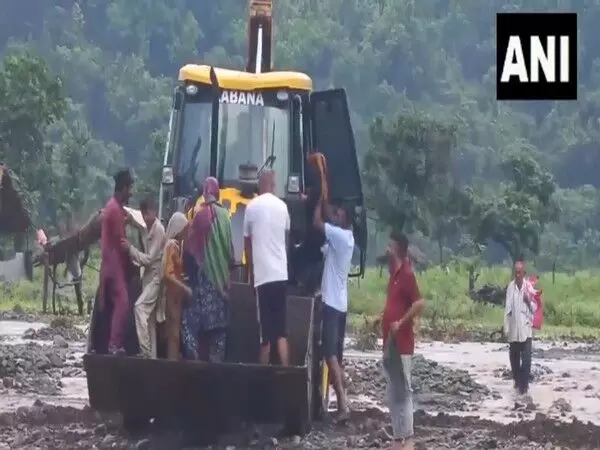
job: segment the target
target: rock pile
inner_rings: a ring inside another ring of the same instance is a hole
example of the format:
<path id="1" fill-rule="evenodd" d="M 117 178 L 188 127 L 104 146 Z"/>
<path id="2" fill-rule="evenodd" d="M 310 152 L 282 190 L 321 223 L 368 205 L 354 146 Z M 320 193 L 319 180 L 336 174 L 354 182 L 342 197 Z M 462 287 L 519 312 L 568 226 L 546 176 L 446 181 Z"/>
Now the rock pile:
<path id="1" fill-rule="evenodd" d="M 448 403 L 449 399 L 461 398 L 465 401 L 476 401 L 490 394 L 490 389 L 474 381 L 467 371 L 450 369 L 435 362 L 427 359 L 420 355 L 415 355 L 413 359 L 412 376 L 412 386 L 417 398 L 423 399 L 439 393 L 441 397 L 445 397 L 444 403 Z M 347 359 L 345 365 L 346 381 L 349 395 L 370 397 L 379 402 L 385 402 L 385 380 L 381 360 L 359 359 Z M 452 408 L 456 408 L 456 401 L 451 401 Z"/>
<path id="2" fill-rule="evenodd" d="M 546 376 L 552 374 L 553 372 L 551 369 L 544 365 L 536 363 L 533 363 L 531 367 L 530 377 L 530 381 L 534 382 L 538 382 Z M 512 374 L 510 368 L 503 368 L 501 369 L 497 369 L 494 373 L 496 377 L 508 380 L 508 379 L 512 379 Z"/>
<path id="3" fill-rule="evenodd" d="M 30 314 L 19 311 L 0 311 L 0 320 L 9 321 L 35 322 L 38 318 L 35 314 Z"/>
<path id="4" fill-rule="evenodd" d="M 74 326 L 61 326 L 55 327 L 46 327 L 36 330 L 32 328 L 29 329 L 24 332 L 23 337 L 25 339 L 48 341 L 56 341 L 58 336 L 63 341 L 84 341 L 86 337 L 85 333 L 80 329 Z"/>
<path id="5" fill-rule="evenodd" d="M 61 385 L 60 378 L 67 359 L 67 349 L 53 346 L 43 346 L 33 343 L 26 344 L 0 345 L 0 378 L 3 382 L 0 386 L 0 393 L 4 390 L 12 389 L 20 393 L 37 393 L 43 395 L 54 395 L 59 393 Z"/>
<path id="6" fill-rule="evenodd" d="M 99 449 L 197 448 L 183 445 L 178 436 L 161 433 L 151 433 L 144 437 L 132 438 L 126 436 L 120 428 L 118 419 L 113 416 L 101 415 L 86 408 L 82 410 L 48 405 L 36 400 L 32 407 L 19 407 L 16 412 L 0 414 L 0 450 L 25 450 L 50 448 Z M 534 420 L 517 422 L 505 425 L 472 417 L 460 417 L 444 414 L 430 415 L 418 410 L 415 415 L 416 448 L 480 450 L 485 449 L 496 449 L 505 450 L 519 448 L 531 450 L 597 448 L 600 437 L 600 427 L 576 421 L 569 423 L 560 423 L 541 414 L 537 414 Z M 252 443 L 246 439 L 237 440 L 230 437 L 210 448 L 226 450 L 249 449 L 337 449 L 358 448 L 371 449 L 389 447 L 390 439 L 387 414 L 376 409 L 352 413 L 349 423 L 345 426 L 335 425 L 330 422 L 318 422 L 307 436 L 271 437 L 267 434 L 252 432 Z"/>

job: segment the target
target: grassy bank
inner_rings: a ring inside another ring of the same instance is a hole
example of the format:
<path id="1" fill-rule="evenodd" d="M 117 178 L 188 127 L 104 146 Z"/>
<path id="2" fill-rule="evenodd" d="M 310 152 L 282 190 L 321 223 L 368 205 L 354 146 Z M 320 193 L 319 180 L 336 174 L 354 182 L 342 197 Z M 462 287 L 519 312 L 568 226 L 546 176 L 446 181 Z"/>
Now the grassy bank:
<path id="1" fill-rule="evenodd" d="M 544 290 L 545 323 L 541 334 L 556 336 L 600 336 L 600 275 L 590 271 L 582 271 L 574 274 L 557 273 L 553 285 L 551 274 L 540 274 L 539 286 Z M 447 272 L 440 268 L 432 268 L 418 275 L 419 284 L 422 294 L 427 300 L 424 323 L 431 327 L 438 327 L 493 330 L 501 327 L 503 319 L 503 308 L 475 302 L 468 295 L 468 271 L 455 266 Z M 350 290 L 350 311 L 355 317 L 353 322 L 358 324 L 362 321 L 356 317 L 377 315 L 383 310 L 387 280 L 386 271 L 381 278 L 378 271 L 373 269 L 368 272 L 363 280 L 353 280 Z M 483 269 L 477 282 L 478 287 L 488 284 L 506 285 L 510 279 L 510 272 L 509 268 L 494 267 Z"/>
<path id="2" fill-rule="evenodd" d="M 43 270 L 35 267 L 32 281 L 24 280 L 11 285 L 0 283 L 0 311 L 15 311 L 35 313 L 42 312 L 43 300 Z M 99 260 L 91 258 L 89 263 L 92 268 L 86 267 L 83 273 L 83 284 L 84 304 L 89 299 L 93 299 L 98 283 L 99 275 L 96 269 L 100 267 Z M 77 307 L 73 285 L 66 285 L 57 289 L 57 308 L 61 314 L 67 314 L 76 313 Z M 67 281 L 64 277 L 64 266 L 59 266 L 57 270 L 57 278 L 59 283 L 66 283 Z M 50 282 L 48 300 L 48 312 L 52 313 L 52 285 Z"/>
<path id="3" fill-rule="evenodd" d="M 438 268 L 432 268 L 418 275 L 419 283 L 423 295 L 428 301 L 422 325 L 428 329 L 466 330 L 493 331 L 502 325 L 502 308 L 474 302 L 467 295 L 468 278 L 466 270 L 456 267 L 448 271 Z M 557 273 L 554 285 L 550 274 L 540 274 L 540 285 L 544 290 L 545 325 L 541 335 L 583 337 L 600 336 L 600 276 L 590 270 L 572 274 Z M 364 279 L 359 280 L 353 279 L 350 288 L 350 323 L 356 327 L 362 326 L 365 320 L 380 315 L 384 305 L 387 276 L 385 270 L 381 278 L 377 269 L 369 269 Z M 12 310 L 16 308 L 25 311 L 40 312 L 42 307 L 42 271 L 38 269 L 34 274 L 34 282 L 24 281 L 12 286 L 0 286 L 0 310 Z M 492 267 L 482 270 L 476 286 L 491 284 L 506 285 L 510 278 L 509 268 Z M 73 287 L 67 286 L 59 291 L 59 299 L 63 311 L 67 313 L 76 311 Z M 93 297 L 98 280 L 98 272 L 87 267 L 84 272 L 84 296 Z M 98 261 L 91 261 L 92 267 L 99 267 Z M 59 279 L 63 275 L 59 269 Z"/>

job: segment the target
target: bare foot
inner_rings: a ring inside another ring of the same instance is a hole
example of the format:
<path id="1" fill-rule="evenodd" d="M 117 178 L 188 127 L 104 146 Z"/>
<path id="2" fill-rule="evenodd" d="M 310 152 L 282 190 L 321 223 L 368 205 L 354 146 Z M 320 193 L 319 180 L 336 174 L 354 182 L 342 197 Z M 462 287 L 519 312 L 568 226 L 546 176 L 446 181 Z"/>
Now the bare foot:
<path id="1" fill-rule="evenodd" d="M 347 422 L 350 418 L 350 409 L 347 407 L 337 412 L 336 424 L 337 423 L 343 423 Z"/>

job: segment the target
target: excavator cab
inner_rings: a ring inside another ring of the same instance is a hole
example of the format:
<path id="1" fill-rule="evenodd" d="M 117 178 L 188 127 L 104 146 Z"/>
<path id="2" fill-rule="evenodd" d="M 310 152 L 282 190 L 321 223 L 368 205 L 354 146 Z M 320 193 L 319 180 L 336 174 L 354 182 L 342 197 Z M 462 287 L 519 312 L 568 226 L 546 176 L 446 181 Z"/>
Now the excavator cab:
<path id="1" fill-rule="evenodd" d="M 165 222 L 175 210 L 182 211 L 189 202 L 196 199 L 203 180 L 208 176 L 215 176 L 220 182 L 222 203 L 229 208 L 232 220 L 235 256 L 240 265 L 244 264 L 242 226 L 245 207 L 256 194 L 259 173 L 266 168 L 272 169 L 276 175 L 275 194 L 288 203 L 295 245 L 300 245 L 311 225 L 301 195 L 305 189 L 305 174 L 308 150 L 313 148 L 324 154 L 330 168 L 326 182 L 329 187 L 331 203 L 348 205 L 355 212 L 354 223 L 355 240 L 357 245 L 357 268 L 352 275 L 356 276 L 364 274 L 366 243 L 366 225 L 362 189 L 354 138 L 345 91 L 341 89 L 311 93 L 312 82 L 308 76 L 295 72 L 273 72 L 254 74 L 202 66 L 187 65 L 180 72 L 181 85 L 176 88 L 161 189 L 160 213 Z M 299 272 L 292 267 L 291 273 Z"/>
<path id="2" fill-rule="evenodd" d="M 305 127 L 310 147 L 317 150 L 325 156 L 328 168 L 327 177 L 329 200 L 332 204 L 344 205 L 354 212 L 353 221 L 353 227 L 357 260 L 356 269 L 350 273 L 351 277 L 364 276 L 367 241 L 366 213 L 356 146 L 345 89 L 335 89 L 330 90 L 312 92 L 307 100 L 305 119 Z"/>

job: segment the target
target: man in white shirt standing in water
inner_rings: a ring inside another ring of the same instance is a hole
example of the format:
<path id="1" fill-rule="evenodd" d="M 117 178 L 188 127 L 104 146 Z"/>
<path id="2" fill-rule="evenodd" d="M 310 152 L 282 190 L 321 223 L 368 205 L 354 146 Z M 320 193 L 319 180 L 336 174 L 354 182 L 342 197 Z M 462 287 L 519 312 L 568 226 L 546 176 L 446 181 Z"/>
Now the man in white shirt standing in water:
<path id="1" fill-rule="evenodd" d="M 326 242 L 324 249 L 325 259 L 321 287 L 323 305 L 322 316 L 322 350 L 328 366 L 331 381 L 337 398 L 338 420 L 347 420 L 349 416 L 349 410 L 343 385 L 342 363 L 348 302 L 348 280 L 355 243 L 352 228 L 352 210 L 341 207 L 333 208 L 329 205 L 323 203 L 322 198 L 315 211 L 314 218 L 314 227 L 324 233 Z M 323 221 L 323 211 L 324 209 L 327 222 Z"/>
<path id="2" fill-rule="evenodd" d="M 261 332 L 261 341 L 259 363 L 269 364 L 271 345 L 276 345 L 282 366 L 289 366 L 286 315 L 286 288 L 288 277 L 287 244 L 290 227 L 290 218 L 287 206 L 280 198 L 273 194 L 275 185 L 274 172 L 267 170 L 262 173 L 259 179 L 259 195 L 250 202 L 245 211 L 243 229 L 245 248 L 245 256 L 249 266 L 250 281 L 255 287 L 258 299 L 259 316 Z"/>

